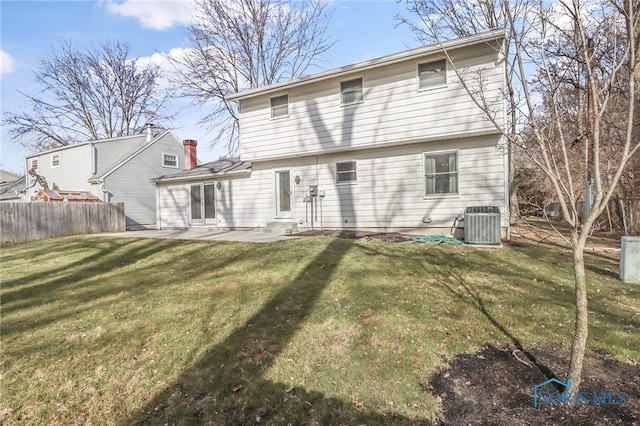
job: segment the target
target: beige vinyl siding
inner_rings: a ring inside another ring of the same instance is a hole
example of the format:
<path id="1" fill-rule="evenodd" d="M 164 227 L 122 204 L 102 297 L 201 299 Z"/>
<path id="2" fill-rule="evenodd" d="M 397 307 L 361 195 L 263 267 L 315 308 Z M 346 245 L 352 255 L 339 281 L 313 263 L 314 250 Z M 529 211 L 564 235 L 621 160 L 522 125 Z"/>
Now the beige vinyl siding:
<path id="1" fill-rule="evenodd" d="M 216 216 L 218 226 L 232 228 L 255 228 L 277 221 L 274 217 L 275 170 L 290 169 L 292 177 L 301 176 L 300 184 L 293 184 L 293 218 L 285 221 L 297 222 L 301 228 L 311 226 L 303 199 L 309 185 L 316 185 L 326 192 L 316 227 L 339 228 L 359 228 L 384 230 L 401 229 L 422 233 L 437 232 L 448 233 L 455 222 L 456 217 L 464 212 L 465 207 L 475 205 L 496 205 L 505 213 L 505 188 L 504 171 L 506 158 L 496 148 L 501 140 L 496 136 L 480 137 L 412 144 L 395 147 L 353 151 L 319 156 L 308 156 L 274 161 L 254 162 L 252 174 L 231 179 L 220 178 L 221 190 L 216 190 Z M 458 151 L 459 177 L 459 194 L 428 198 L 424 196 L 424 152 L 454 150 Z M 185 184 L 160 185 L 161 221 L 162 227 L 184 227 L 184 215 L 189 213 L 188 197 L 178 195 L 187 192 Z M 357 161 L 358 182 L 336 185 L 335 176 L 336 162 Z M 429 225 L 422 222 L 423 215 L 431 217 L 432 221 Z"/>
<path id="2" fill-rule="evenodd" d="M 363 72 L 364 102 L 340 106 L 340 81 L 346 78 L 338 78 L 294 88 L 289 91 L 289 120 L 270 120 L 270 104 L 268 95 L 242 100 L 240 156 L 247 161 L 319 153 L 328 150 L 345 150 L 379 144 L 399 143 L 483 133 L 495 132 L 494 126 L 475 105 L 463 87 L 459 84 L 453 68 L 449 66 L 446 86 L 418 91 L 417 83 L 417 69 L 419 61 L 408 61 Z M 489 96 L 494 95 L 498 97 L 502 82 L 502 67 L 496 62 L 497 54 L 488 52 L 483 56 L 472 59 L 460 55 L 456 56 L 456 66 L 469 75 L 481 68 L 484 77 L 488 82 Z M 499 114 L 498 121 L 503 119 Z"/>
<path id="3" fill-rule="evenodd" d="M 190 218 L 189 199 L 189 184 L 169 185 L 159 184 L 157 193 L 158 199 L 158 206 L 159 224 L 160 228 L 185 228 L 189 227 Z"/>

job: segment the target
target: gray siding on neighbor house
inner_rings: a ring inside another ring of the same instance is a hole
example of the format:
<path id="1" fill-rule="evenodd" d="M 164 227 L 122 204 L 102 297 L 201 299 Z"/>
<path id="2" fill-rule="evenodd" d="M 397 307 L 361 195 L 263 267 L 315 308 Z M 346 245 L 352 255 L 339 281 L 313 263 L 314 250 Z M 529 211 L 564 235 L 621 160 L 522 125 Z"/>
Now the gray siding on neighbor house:
<path id="1" fill-rule="evenodd" d="M 37 173 L 45 178 L 50 188 L 58 188 L 62 190 L 77 190 L 92 191 L 91 186 L 87 180 L 91 174 L 91 147 L 89 142 L 52 150 L 26 157 L 26 170 L 28 171 L 31 166 L 31 160 L 38 159 L 38 164 Z M 42 188 L 37 184 L 29 189 L 26 197 L 28 201 Z M 52 167 L 51 160 L 53 155 L 59 155 L 60 161 L 59 167 Z M 36 179 L 27 174 L 27 186 L 30 186 Z M 95 195 L 99 196 L 102 194 L 97 193 Z"/>
<path id="2" fill-rule="evenodd" d="M 122 164 L 115 170 L 104 178 L 104 188 L 108 193 L 110 202 L 124 202 L 127 221 L 127 226 L 154 226 L 156 222 L 156 194 L 154 186 L 149 179 L 180 170 L 163 166 L 163 153 L 173 154 L 177 156 L 180 165 L 184 164 L 184 153 L 182 143 L 170 133 L 166 133 L 159 139 Z"/>
<path id="3" fill-rule="evenodd" d="M 418 64 L 444 58 L 440 53 L 429 56 L 344 75 L 263 95 L 259 94 L 240 101 L 240 151 L 242 160 L 251 161 L 299 155 L 321 154 L 331 151 L 370 147 L 491 133 L 496 133 L 495 126 L 475 104 L 461 84 L 452 66 L 448 64 L 446 85 L 419 90 L 417 84 Z M 488 100 L 493 99 L 497 123 L 503 123 L 504 118 L 501 91 L 503 84 L 503 65 L 499 62 L 500 56 L 493 46 L 482 44 L 452 52 L 455 66 L 463 73 L 468 84 L 476 87 L 477 72 L 481 70 Z M 363 77 L 363 102 L 341 106 L 340 81 Z M 270 98 L 284 94 L 289 95 L 289 116 L 271 119 Z"/>

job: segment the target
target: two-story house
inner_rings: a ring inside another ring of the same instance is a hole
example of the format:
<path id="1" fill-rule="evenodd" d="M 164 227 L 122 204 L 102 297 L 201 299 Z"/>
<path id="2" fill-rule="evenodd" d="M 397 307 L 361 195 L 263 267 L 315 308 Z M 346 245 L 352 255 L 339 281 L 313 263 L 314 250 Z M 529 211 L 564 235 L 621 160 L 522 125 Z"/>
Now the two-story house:
<path id="1" fill-rule="evenodd" d="M 502 92 L 504 87 L 503 31 L 494 31 L 437 45 L 423 47 L 232 95 L 228 97 L 240 104 L 240 158 L 209 163 L 193 169 L 153 179 L 158 193 L 158 228 L 183 228 L 199 226 L 216 226 L 222 228 L 257 228 L 280 222 L 300 228 L 323 227 L 447 234 L 453 233 L 466 206 L 497 206 L 503 214 L 502 227 L 508 227 L 507 165 L 502 134 L 497 127 L 506 122 Z M 491 112 L 491 118 L 478 106 L 468 92 L 481 90 Z"/>
<path id="2" fill-rule="evenodd" d="M 145 133 L 121 137 L 84 142 L 50 150 L 26 157 L 26 171 L 34 169 L 36 174 L 44 178 L 51 189 L 74 191 L 89 191 L 105 202 L 124 202 L 127 227 L 131 229 L 139 227 L 156 226 L 156 209 L 155 190 L 148 180 L 161 174 L 180 170 L 184 163 L 184 152 L 181 141 L 168 130 L 155 135 L 150 125 Z M 32 200 L 42 187 L 36 181 L 36 176 L 27 173 L 27 200 Z"/>

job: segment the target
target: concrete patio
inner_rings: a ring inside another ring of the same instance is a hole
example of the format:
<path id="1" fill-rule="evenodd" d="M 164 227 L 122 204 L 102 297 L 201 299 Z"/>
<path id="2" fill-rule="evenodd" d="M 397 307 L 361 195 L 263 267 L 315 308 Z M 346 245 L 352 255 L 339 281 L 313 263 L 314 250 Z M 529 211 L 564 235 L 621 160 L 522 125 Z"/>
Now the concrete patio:
<path id="1" fill-rule="evenodd" d="M 299 237 L 281 234 L 277 232 L 269 232 L 257 230 L 235 230 L 231 231 L 217 230 L 141 230 L 137 231 L 132 231 L 96 234 L 97 236 L 115 237 L 142 238 L 169 239 L 192 240 L 206 240 L 229 241 L 263 243 L 268 243 Z"/>

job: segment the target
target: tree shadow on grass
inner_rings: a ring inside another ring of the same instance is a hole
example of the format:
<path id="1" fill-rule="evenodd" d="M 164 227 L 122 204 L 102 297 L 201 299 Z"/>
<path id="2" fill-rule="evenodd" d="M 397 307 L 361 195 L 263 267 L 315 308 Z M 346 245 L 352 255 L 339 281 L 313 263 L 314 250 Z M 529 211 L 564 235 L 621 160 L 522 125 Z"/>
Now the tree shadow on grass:
<path id="1" fill-rule="evenodd" d="M 315 304 L 329 283 L 336 267 L 352 246 L 352 241 L 335 239 L 302 271 L 277 293 L 250 319 L 222 342 L 209 349 L 205 355 L 178 378 L 126 424 L 254 424 L 264 422 L 272 424 L 389 424 L 420 424 L 418 419 L 408 419 L 393 413 L 381 413 L 362 410 L 349 402 L 300 388 L 289 388 L 285 383 L 276 383 L 265 378 L 268 369 L 272 366 L 294 336 L 303 326 L 307 317 L 312 313 Z"/>

